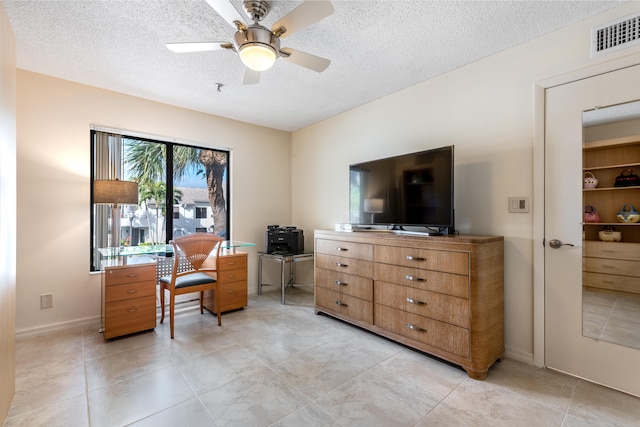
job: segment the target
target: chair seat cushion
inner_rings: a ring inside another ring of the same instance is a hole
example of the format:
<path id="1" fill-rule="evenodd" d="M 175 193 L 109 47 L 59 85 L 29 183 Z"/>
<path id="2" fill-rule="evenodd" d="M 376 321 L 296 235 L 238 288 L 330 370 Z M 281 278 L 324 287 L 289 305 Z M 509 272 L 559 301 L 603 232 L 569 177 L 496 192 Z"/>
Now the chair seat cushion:
<path id="1" fill-rule="evenodd" d="M 211 277 L 207 274 L 198 272 L 199 273 L 195 273 L 177 277 L 176 282 L 176 288 L 182 288 L 199 285 L 211 283 L 215 283 L 216 279 Z M 165 276 L 160 278 L 160 281 L 166 283 L 171 283 L 171 276 Z"/>

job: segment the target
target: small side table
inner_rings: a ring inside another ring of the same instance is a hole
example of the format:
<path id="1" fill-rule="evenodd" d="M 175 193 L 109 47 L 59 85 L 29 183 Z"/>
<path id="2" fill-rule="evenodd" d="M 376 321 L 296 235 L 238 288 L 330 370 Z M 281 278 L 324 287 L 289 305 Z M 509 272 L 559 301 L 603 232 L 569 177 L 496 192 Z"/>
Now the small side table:
<path id="1" fill-rule="evenodd" d="M 285 305 L 285 291 L 287 287 L 294 286 L 295 272 L 295 264 L 299 262 L 310 261 L 314 261 L 314 251 L 295 254 L 286 254 L 274 253 L 258 252 L 259 257 L 258 276 L 258 295 L 262 295 L 262 286 L 270 286 L 270 284 L 263 283 L 262 278 L 263 260 L 265 259 L 280 263 L 281 272 L 281 303 Z M 285 273 L 285 265 L 289 263 L 289 275 L 287 279 Z"/>

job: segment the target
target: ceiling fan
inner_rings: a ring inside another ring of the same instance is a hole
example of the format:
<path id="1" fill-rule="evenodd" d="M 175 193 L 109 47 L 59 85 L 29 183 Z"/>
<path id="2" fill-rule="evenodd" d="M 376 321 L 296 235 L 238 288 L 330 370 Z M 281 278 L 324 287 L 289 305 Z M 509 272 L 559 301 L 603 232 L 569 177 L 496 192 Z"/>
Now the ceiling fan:
<path id="1" fill-rule="evenodd" d="M 253 1 L 247 0 L 243 1 L 243 8 L 254 24 L 247 25 L 241 16 L 229 0 L 206 0 L 209 5 L 227 22 L 237 30 L 233 38 L 233 42 L 218 41 L 208 42 L 188 42 L 166 43 L 167 48 L 177 53 L 222 50 L 227 49 L 236 52 L 245 66 L 243 84 L 255 84 L 259 82 L 260 72 L 269 69 L 279 56 L 297 65 L 319 72 L 325 71 L 331 60 L 293 49 L 280 47 L 280 40 L 330 15 L 334 12 L 333 4 L 329 1 L 315 1 L 307 0 L 277 22 L 269 29 L 258 23 L 268 14 L 271 8 L 271 1 Z"/>

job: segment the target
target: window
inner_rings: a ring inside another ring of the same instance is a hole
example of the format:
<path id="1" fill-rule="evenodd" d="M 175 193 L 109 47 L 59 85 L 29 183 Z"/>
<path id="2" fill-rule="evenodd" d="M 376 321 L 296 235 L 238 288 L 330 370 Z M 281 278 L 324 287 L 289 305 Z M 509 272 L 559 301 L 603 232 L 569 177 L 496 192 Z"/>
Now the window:
<path id="1" fill-rule="evenodd" d="M 207 218 L 207 207 L 196 207 L 195 216 L 198 220 L 199 219 Z"/>
<path id="2" fill-rule="evenodd" d="M 225 238 L 230 239 L 228 227 L 230 215 L 229 208 L 229 151 L 180 144 L 93 130 L 91 134 L 92 180 L 112 180 L 135 181 L 138 185 L 138 204 L 116 206 L 94 203 L 93 184 L 91 195 L 91 271 L 100 270 L 99 248 L 118 246 L 135 246 L 167 242 L 176 236 L 202 231 L 212 232 Z M 201 206 L 207 203 L 211 206 Z"/>

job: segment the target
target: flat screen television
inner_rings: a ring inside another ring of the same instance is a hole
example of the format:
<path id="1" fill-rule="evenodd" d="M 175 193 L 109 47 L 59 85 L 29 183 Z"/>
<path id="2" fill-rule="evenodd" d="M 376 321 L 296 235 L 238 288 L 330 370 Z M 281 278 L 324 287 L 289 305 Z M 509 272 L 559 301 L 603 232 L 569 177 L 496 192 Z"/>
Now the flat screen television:
<path id="1" fill-rule="evenodd" d="M 350 165 L 350 182 L 349 221 L 352 225 L 371 226 L 384 225 L 391 229 L 402 230 L 404 226 L 426 227 L 425 233 L 436 234 L 440 233 L 453 234 L 454 228 L 454 146 L 448 146 L 355 164 Z"/>

